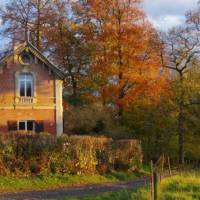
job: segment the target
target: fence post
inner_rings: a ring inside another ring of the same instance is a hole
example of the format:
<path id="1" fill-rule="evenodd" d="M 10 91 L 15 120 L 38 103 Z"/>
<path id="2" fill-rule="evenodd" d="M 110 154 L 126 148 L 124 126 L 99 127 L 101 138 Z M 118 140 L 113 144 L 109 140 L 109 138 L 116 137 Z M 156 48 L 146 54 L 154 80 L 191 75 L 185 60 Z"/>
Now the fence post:
<path id="1" fill-rule="evenodd" d="M 170 162 L 170 159 L 168 155 L 168 163 L 169 173 L 171 177 L 172 175 Z"/>
<path id="2" fill-rule="evenodd" d="M 153 174 L 154 170 L 153 166 L 153 162 L 151 159 L 151 185 L 150 183 L 151 189 L 151 200 L 154 200 L 154 175 Z"/>
<path id="3" fill-rule="evenodd" d="M 158 176 L 156 172 L 153 173 L 154 187 L 154 200 L 157 200 L 158 198 Z"/>
<path id="4" fill-rule="evenodd" d="M 161 182 L 163 177 L 164 177 L 164 171 L 165 159 L 165 155 L 163 153 L 162 157 L 161 170 L 160 178 L 160 182 Z"/>

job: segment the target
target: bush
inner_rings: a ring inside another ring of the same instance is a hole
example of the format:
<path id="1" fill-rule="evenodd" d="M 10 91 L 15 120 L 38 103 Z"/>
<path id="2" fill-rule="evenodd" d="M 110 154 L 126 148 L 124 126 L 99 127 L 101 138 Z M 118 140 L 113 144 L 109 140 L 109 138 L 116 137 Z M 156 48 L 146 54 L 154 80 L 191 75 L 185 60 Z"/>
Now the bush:
<path id="1" fill-rule="evenodd" d="M 140 145 L 138 145 L 138 141 L 134 140 L 119 140 L 114 143 L 113 142 L 112 153 L 112 157 L 114 158 L 113 162 L 115 171 L 116 170 L 128 170 L 137 171 L 141 168 L 142 158 L 142 151 Z"/>
<path id="2" fill-rule="evenodd" d="M 99 134 L 107 131 L 110 124 L 112 124 L 111 116 L 110 115 L 102 105 L 96 103 L 96 104 L 81 106 L 83 107 L 76 107 L 70 106 L 68 110 L 64 112 L 64 118 L 65 124 L 64 122 L 65 131 L 68 133 L 85 134 L 92 133 Z"/>
<path id="3" fill-rule="evenodd" d="M 121 140 L 115 141 L 109 138 L 102 137 L 82 136 L 67 136 L 65 135 L 60 138 L 48 135 L 49 134 L 28 135 L 17 133 L 18 134 L 12 133 L 8 134 L 0 134 L 0 175 L 5 175 L 24 176 L 46 174 L 86 174 L 105 173 L 112 169 L 119 170 L 123 169 L 128 170 L 138 170 L 142 161 L 142 156 L 141 147 L 138 141 L 132 140 Z"/>
<path id="4" fill-rule="evenodd" d="M 72 134 L 85 135 L 89 133 L 91 136 L 98 135 L 96 136 L 102 135 L 116 139 L 126 139 L 133 138 L 132 131 L 130 131 L 130 129 L 119 123 L 118 119 L 116 117 L 116 113 L 112 113 L 109 109 L 104 107 L 102 104 L 98 103 L 92 103 L 94 104 L 90 104 L 78 107 L 79 106 L 70 106 L 64 113 L 64 128 L 65 132 Z"/>

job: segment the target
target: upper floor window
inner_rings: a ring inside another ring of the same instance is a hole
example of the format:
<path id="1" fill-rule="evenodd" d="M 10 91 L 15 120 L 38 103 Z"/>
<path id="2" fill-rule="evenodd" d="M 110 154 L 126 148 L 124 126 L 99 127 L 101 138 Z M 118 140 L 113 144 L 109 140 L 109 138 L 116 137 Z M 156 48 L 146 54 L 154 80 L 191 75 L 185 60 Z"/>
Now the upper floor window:
<path id="1" fill-rule="evenodd" d="M 32 74 L 23 74 L 19 75 L 19 93 L 21 97 L 32 97 L 33 95 L 33 78 Z"/>

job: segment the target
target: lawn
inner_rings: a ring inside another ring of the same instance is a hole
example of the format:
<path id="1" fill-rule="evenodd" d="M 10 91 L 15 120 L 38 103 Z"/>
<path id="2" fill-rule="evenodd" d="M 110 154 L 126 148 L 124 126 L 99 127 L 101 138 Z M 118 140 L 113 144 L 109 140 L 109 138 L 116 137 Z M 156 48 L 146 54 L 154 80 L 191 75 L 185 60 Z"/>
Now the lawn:
<path id="1" fill-rule="evenodd" d="M 76 198 L 67 198 L 62 200 L 149 200 L 149 193 L 147 189 L 141 188 L 143 189 L 133 190 L 124 190 L 120 192 L 111 193 L 107 193 L 94 197 L 95 196 L 90 197 Z"/>
<path id="2" fill-rule="evenodd" d="M 143 171 L 137 173 L 125 172 L 113 172 L 108 174 L 102 175 L 87 175 L 89 176 L 83 175 L 62 175 L 64 176 L 59 175 L 43 176 L 23 177 L 19 178 L 15 177 L 8 177 L 0 176 L 0 193 L 7 192 L 29 191 L 34 190 L 39 190 L 52 189 L 64 187 L 79 186 L 79 185 L 96 184 L 114 182 L 133 179 L 139 177 L 146 175 L 147 175 L 147 172 Z"/>
<path id="3" fill-rule="evenodd" d="M 171 177 L 173 178 L 168 178 L 163 181 L 160 187 L 160 200 L 200 200 L 200 174 L 198 173 L 187 173 L 182 175 Z"/>
<path id="4" fill-rule="evenodd" d="M 159 188 L 159 200 L 200 200 L 200 174 L 198 173 L 185 173 L 185 174 L 172 177 L 164 179 L 161 184 Z M 150 198 L 150 193 L 148 189 L 149 188 L 141 188 L 143 189 L 133 190 L 125 190 L 120 192 L 112 193 L 107 193 L 94 197 L 72 198 L 70 199 L 68 198 L 64 200 L 149 200 Z"/>

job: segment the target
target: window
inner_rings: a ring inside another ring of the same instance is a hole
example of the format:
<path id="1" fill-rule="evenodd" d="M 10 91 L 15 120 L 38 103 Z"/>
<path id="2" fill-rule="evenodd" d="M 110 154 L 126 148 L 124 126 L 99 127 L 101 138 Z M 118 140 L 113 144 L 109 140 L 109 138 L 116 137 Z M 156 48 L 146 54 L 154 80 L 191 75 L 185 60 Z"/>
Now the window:
<path id="1" fill-rule="evenodd" d="M 25 53 L 21 55 L 21 59 L 23 63 L 27 65 L 31 63 L 31 56 L 29 54 L 25 54 Z"/>
<path id="2" fill-rule="evenodd" d="M 8 121 L 7 123 L 8 127 L 8 131 L 19 131 L 32 132 L 39 133 L 44 132 L 44 122 L 42 121 L 26 120 L 23 120 L 19 121 Z"/>
<path id="3" fill-rule="evenodd" d="M 19 93 L 21 97 L 32 97 L 33 95 L 33 76 L 30 74 L 23 74 L 19 75 Z"/>
<path id="4" fill-rule="evenodd" d="M 35 122 L 33 121 L 19 121 L 18 124 L 18 130 L 21 131 L 34 131 L 35 129 Z"/>
<path id="5" fill-rule="evenodd" d="M 23 65 L 29 66 L 30 65 L 33 63 L 33 57 L 30 53 L 24 52 L 20 54 L 19 57 L 19 62 Z"/>

